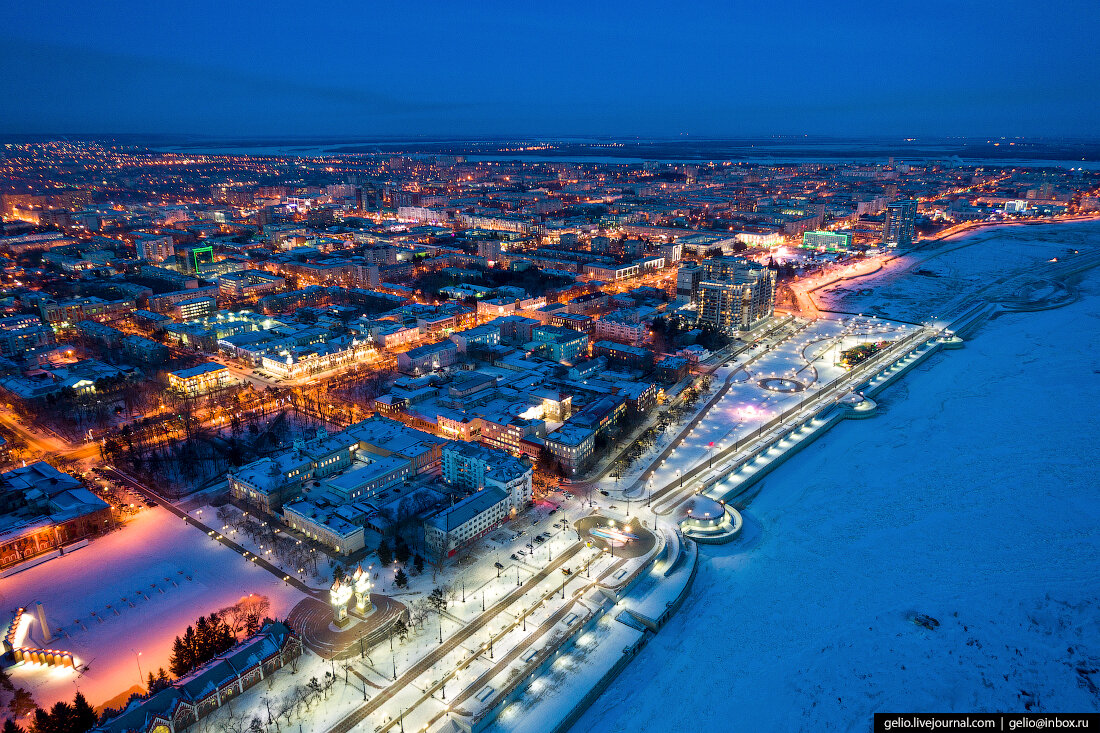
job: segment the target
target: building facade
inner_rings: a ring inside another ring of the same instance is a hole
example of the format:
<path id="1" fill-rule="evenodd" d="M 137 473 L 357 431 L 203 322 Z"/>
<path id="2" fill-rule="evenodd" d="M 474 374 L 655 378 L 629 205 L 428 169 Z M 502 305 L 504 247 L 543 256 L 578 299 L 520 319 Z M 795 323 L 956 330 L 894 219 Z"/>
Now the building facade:
<path id="1" fill-rule="evenodd" d="M 904 199 L 888 203 L 883 226 L 882 243 L 889 247 L 904 247 L 911 246 L 915 240 L 915 224 L 917 213 L 918 201 L 910 199 Z"/>
<path id="2" fill-rule="evenodd" d="M 703 276 L 699 284 L 698 297 L 699 321 L 725 333 L 750 330 L 772 315 L 774 310 L 776 275 L 775 271 L 745 259 L 734 257 L 719 257 L 706 259 L 703 264 Z"/>

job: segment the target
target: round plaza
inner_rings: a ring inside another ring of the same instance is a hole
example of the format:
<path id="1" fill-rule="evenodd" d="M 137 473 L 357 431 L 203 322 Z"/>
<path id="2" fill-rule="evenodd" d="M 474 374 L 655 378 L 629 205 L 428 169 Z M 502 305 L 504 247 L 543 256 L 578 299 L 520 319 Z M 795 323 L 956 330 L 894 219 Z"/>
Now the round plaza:
<path id="1" fill-rule="evenodd" d="M 583 539 L 602 549 L 610 551 L 617 556 L 629 559 L 644 556 L 652 550 L 656 542 L 656 537 L 635 518 L 625 521 L 612 519 L 598 514 L 593 514 L 577 520 L 574 525 Z"/>

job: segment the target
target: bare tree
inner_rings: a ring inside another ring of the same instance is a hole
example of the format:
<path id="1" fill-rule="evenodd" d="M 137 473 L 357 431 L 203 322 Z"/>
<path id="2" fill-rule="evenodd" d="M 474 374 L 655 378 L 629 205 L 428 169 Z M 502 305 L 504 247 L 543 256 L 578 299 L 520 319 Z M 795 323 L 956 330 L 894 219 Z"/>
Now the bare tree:
<path id="1" fill-rule="evenodd" d="M 267 714 L 267 727 L 274 723 L 278 732 L 280 729 L 278 722 L 277 701 L 269 695 L 264 695 L 261 699 L 261 701 Z"/>
<path id="2" fill-rule="evenodd" d="M 298 705 L 298 697 L 293 689 L 278 699 L 276 710 L 276 715 L 284 719 L 289 727 L 291 721 L 291 717 L 296 713 Z"/>
<path id="3" fill-rule="evenodd" d="M 249 721 L 243 718 L 238 718 L 230 708 L 223 717 L 218 726 L 220 733 L 246 733 L 249 729 Z"/>

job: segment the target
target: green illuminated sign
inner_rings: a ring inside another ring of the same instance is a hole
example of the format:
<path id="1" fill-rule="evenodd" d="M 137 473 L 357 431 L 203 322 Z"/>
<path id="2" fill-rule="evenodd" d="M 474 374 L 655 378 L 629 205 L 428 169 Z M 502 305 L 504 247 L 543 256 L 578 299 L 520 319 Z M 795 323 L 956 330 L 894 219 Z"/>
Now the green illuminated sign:
<path id="1" fill-rule="evenodd" d="M 208 263 L 213 263 L 213 246 L 206 246 L 208 247 L 195 248 L 191 250 L 194 264 L 194 271 L 197 272 L 200 270 L 200 260 L 199 258 L 200 254 L 204 254 L 209 257 L 204 261 Z"/>

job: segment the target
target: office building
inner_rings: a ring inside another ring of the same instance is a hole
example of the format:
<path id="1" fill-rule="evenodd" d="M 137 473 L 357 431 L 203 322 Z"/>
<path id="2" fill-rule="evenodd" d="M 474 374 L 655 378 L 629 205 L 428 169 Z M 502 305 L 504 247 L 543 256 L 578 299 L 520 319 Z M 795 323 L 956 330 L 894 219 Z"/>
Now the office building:
<path id="1" fill-rule="evenodd" d="M 808 231 L 803 233 L 801 247 L 818 251 L 847 253 L 851 248 L 852 238 L 851 233 L 824 231 Z"/>
<path id="2" fill-rule="evenodd" d="M 169 388 L 183 396 L 192 397 L 221 389 L 230 385 L 234 381 L 227 367 L 213 362 L 206 362 L 195 367 L 167 373 Z"/>

